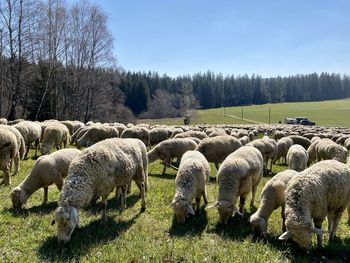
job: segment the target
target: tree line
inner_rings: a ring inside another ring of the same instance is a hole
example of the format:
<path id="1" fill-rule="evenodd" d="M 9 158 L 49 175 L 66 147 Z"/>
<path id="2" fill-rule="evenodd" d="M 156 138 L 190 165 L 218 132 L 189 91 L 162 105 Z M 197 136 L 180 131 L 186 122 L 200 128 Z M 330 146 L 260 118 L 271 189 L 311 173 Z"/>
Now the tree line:
<path id="1" fill-rule="evenodd" d="M 300 74 L 292 76 L 264 78 L 258 75 L 230 75 L 224 76 L 210 71 L 198 74 L 172 77 L 154 72 L 131 72 L 118 67 L 113 52 L 113 39 L 107 25 L 108 17 L 100 7 L 87 0 L 76 1 L 72 4 L 64 0 L 0 0 L 0 116 L 10 119 L 23 118 L 34 120 L 57 119 L 75 119 L 83 121 L 115 121 L 126 122 L 133 121 L 135 116 L 143 118 L 156 118 L 184 116 L 193 108 L 210 108 L 228 106 L 300 101 L 313 101 L 345 98 L 350 96 L 350 77 L 346 75 L 324 73 Z"/>

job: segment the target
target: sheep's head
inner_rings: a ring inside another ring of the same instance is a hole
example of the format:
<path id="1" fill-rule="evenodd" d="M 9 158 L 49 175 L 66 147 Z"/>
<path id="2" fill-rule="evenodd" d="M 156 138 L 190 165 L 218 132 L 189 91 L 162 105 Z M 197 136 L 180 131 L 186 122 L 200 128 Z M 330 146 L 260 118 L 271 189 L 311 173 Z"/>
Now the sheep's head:
<path id="1" fill-rule="evenodd" d="M 57 230 L 58 240 L 59 242 L 63 242 L 65 244 L 69 242 L 72 234 L 75 228 L 79 228 L 79 219 L 78 212 L 76 208 L 71 206 L 66 206 L 62 207 L 58 207 L 55 211 L 54 219 L 53 220 L 51 224 L 52 225 L 56 223 L 57 225 Z"/>
<path id="2" fill-rule="evenodd" d="M 220 217 L 220 223 L 227 224 L 229 218 L 235 214 L 236 213 L 240 214 L 242 217 L 242 215 L 234 205 L 233 203 L 225 200 L 220 200 L 209 206 L 208 208 L 212 208 L 216 207 L 218 210 Z"/>
<path id="3" fill-rule="evenodd" d="M 265 235 L 267 231 L 267 223 L 265 219 L 260 216 L 258 216 L 255 212 L 250 218 L 250 224 L 251 224 L 254 231 L 256 233 L 260 235 Z"/>
<path id="4" fill-rule="evenodd" d="M 186 217 L 187 219 L 190 215 L 194 215 L 195 213 L 192 207 L 191 203 L 189 203 L 186 199 L 182 198 L 175 198 L 169 206 L 173 208 L 175 214 L 177 219 L 177 222 L 181 224 L 185 223 Z"/>
<path id="5" fill-rule="evenodd" d="M 50 153 L 52 146 L 47 144 L 44 145 L 44 143 L 41 148 L 41 152 L 43 156 L 44 155 L 50 154 Z"/>
<path id="6" fill-rule="evenodd" d="M 24 190 L 23 190 L 19 187 L 15 187 L 11 192 L 10 194 L 13 207 L 14 208 L 21 208 L 23 204 L 25 204 L 28 198 L 28 197 Z"/>
<path id="7" fill-rule="evenodd" d="M 287 226 L 287 231 L 282 234 L 279 238 L 281 240 L 285 240 L 289 238 L 293 238 L 291 239 L 298 244 L 300 248 L 306 249 L 310 247 L 311 245 L 311 238 L 313 233 L 322 236 L 323 234 L 323 230 L 312 227 L 296 227 L 298 226 L 292 227 L 288 227 L 288 224 Z"/>

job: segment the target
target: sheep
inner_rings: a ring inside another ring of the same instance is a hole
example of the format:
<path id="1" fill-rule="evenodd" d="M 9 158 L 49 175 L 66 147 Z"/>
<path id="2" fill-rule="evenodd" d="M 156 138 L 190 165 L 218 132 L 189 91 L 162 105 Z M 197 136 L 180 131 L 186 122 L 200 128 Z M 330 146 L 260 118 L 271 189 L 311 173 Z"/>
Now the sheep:
<path id="1" fill-rule="evenodd" d="M 331 140 L 329 139 L 323 139 L 316 145 L 317 159 L 318 161 L 323 160 L 330 159 L 337 160 L 343 163 L 346 163 L 348 152 L 346 148 L 342 146 L 337 144 Z"/>
<path id="2" fill-rule="evenodd" d="M 69 143 L 70 139 L 70 134 L 68 128 L 64 125 L 58 122 L 56 123 L 51 123 L 47 125 L 43 133 L 42 140 L 42 144 L 41 151 L 42 155 L 44 155 L 49 154 L 52 148 L 52 147 L 56 147 L 57 150 L 62 148 L 62 143 L 65 149 Z"/>
<path id="3" fill-rule="evenodd" d="M 308 161 L 308 156 L 306 151 L 305 148 L 300 145 L 296 144 L 290 147 L 287 154 L 287 162 L 289 169 L 294 170 L 299 172 L 304 170 L 305 169 L 306 169 Z"/>
<path id="4" fill-rule="evenodd" d="M 350 138 L 349 138 L 345 140 L 344 144 L 345 148 L 349 151 L 350 149 Z"/>
<path id="5" fill-rule="evenodd" d="M 336 142 L 336 143 L 344 146 L 345 141 L 349 138 L 350 138 L 350 136 L 348 135 L 343 135 L 337 139 Z"/>
<path id="6" fill-rule="evenodd" d="M 4 179 L 0 182 L 0 187 L 3 183 L 6 187 L 7 186 L 11 184 L 11 180 L 9 172 L 10 172 L 11 161 L 15 158 L 16 154 L 18 154 L 18 148 L 17 141 L 16 137 L 14 133 L 8 130 L 4 129 L 0 129 L 0 168 L 3 172 L 4 175 Z"/>
<path id="7" fill-rule="evenodd" d="M 15 166 L 15 171 L 13 175 L 16 175 L 20 170 L 20 160 L 23 160 L 25 154 L 26 148 L 25 143 L 23 137 L 19 131 L 15 128 L 11 126 L 4 125 L 0 125 L 0 129 L 4 129 L 13 132 L 16 137 L 18 149 L 18 153 L 16 153 L 16 154 L 13 160 L 14 160 Z"/>
<path id="8" fill-rule="evenodd" d="M 284 203 L 285 203 L 284 196 L 284 192 L 286 188 L 288 183 L 297 172 L 293 170 L 286 170 L 279 173 L 269 180 L 264 187 L 261 194 L 261 199 L 259 208 L 250 218 L 250 223 L 257 234 L 264 236 L 267 232 L 268 224 L 268 220 L 273 211 L 282 206 L 281 215 L 283 221 L 282 225 L 282 229 L 283 233 L 285 230 Z"/>
<path id="9" fill-rule="evenodd" d="M 287 159 L 286 158 L 289 148 L 293 145 L 293 141 L 291 138 L 287 137 L 281 137 L 277 142 L 277 152 L 275 157 L 273 161 L 275 163 L 278 161 L 280 161 L 282 157 L 284 159 L 284 163 L 287 163 Z"/>
<path id="10" fill-rule="evenodd" d="M 139 127 L 135 126 L 124 130 L 120 137 L 123 138 L 136 138 L 141 140 L 146 146 L 150 146 L 150 142 L 149 131 L 147 128 L 143 127 Z"/>
<path id="11" fill-rule="evenodd" d="M 90 126 L 90 127 L 77 141 L 77 145 L 78 149 L 82 148 L 83 147 L 88 147 L 96 143 L 105 139 L 111 138 L 115 138 L 119 137 L 119 135 L 118 131 L 115 127 L 102 125 L 93 125 L 95 126 Z"/>
<path id="12" fill-rule="evenodd" d="M 77 141 L 90 129 L 91 129 L 92 126 L 84 126 L 79 128 L 78 128 L 71 137 L 71 144 L 76 144 Z"/>
<path id="13" fill-rule="evenodd" d="M 308 158 L 308 165 L 313 164 L 317 159 L 317 147 L 318 143 L 322 140 L 318 137 L 313 137 L 314 140 L 313 140 L 311 144 L 307 150 Z M 318 138 L 319 139 L 314 139 L 314 138 Z"/>
<path id="14" fill-rule="evenodd" d="M 27 150 L 24 158 L 27 158 L 30 146 L 30 145 L 33 141 L 35 144 L 35 157 L 37 157 L 37 150 L 40 140 L 42 131 L 41 128 L 40 124 L 34 122 L 28 121 L 22 121 L 12 126 L 15 128 L 20 132 L 23 137 L 26 147 L 27 145 Z"/>
<path id="15" fill-rule="evenodd" d="M 168 139 L 169 137 L 169 130 L 166 128 L 153 128 L 153 129 L 149 131 L 150 143 L 151 146 L 156 145 L 161 142 Z"/>
<path id="16" fill-rule="evenodd" d="M 147 153 L 149 163 L 151 163 L 158 159 L 162 159 L 164 165 L 162 174 L 164 174 L 166 170 L 166 167 L 170 166 L 170 162 L 172 158 L 176 157 L 178 161 L 179 160 L 180 160 L 182 156 L 186 151 L 193 150 L 197 147 L 197 145 L 195 141 L 189 138 L 173 138 L 175 139 L 170 139 L 163 141 L 157 145 L 151 150 Z"/>
<path id="17" fill-rule="evenodd" d="M 191 131 L 187 131 L 180 134 L 176 134 L 178 135 L 174 136 L 174 138 L 179 138 L 194 137 L 199 138 L 201 140 L 205 139 L 203 138 L 208 138 L 208 137 L 205 133 L 200 131 L 196 131 L 190 130 Z"/>
<path id="18" fill-rule="evenodd" d="M 249 140 L 252 141 L 255 139 L 255 135 L 253 131 L 250 131 L 248 134 Z"/>
<path id="19" fill-rule="evenodd" d="M 145 144 L 137 139 L 129 139 L 111 138 L 99 142 L 88 148 L 84 149 L 80 155 L 72 161 L 69 168 L 68 175 L 59 197 L 58 207 L 55 211 L 53 220 L 51 224 L 57 223 L 57 230 L 59 242 L 67 243 L 70 239 L 71 235 L 75 228 L 79 228 L 79 219 L 78 210 L 88 204 L 93 200 L 101 196 L 103 205 L 102 218 L 102 223 L 107 221 L 106 211 L 108 195 L 117 187 L 122 187 L 122 210 L 125 206 L 125 194 L 126 186 L 130 184 L 131 180 L 135 181 L 139 188 L 141 193 L 141 212 L 146 209 L 145 186 L 147 183 L 147 153 Z"/>
<path id="20" fill-rule="evenodd" d="M 249 143 L 250 141 L 250 140 L 248 136 L 242 136 L 244 137 L 240 137 L 239 140 L 241 142 L 242 146 L 243 146 Z"/>
<path id="21" fill-rule="evenodd" d="M 31 171 L 19 186 L 15 187 L 10 194 L 13 208 L 21 208 L 27 201 L 31 195 L 39 189 L 43 187 L 44 189 L 44 195 L 43 204 L 46 204 L 48 200 L 48 186 L 54 183 L 57 186 L 58 190 L 61 190 L 63 185 L 63 180 L 67 175 L 69 166 L 72 160 L 76 157 L 80 155 L 80 150 L 74 149 L 63 149 L 55 152 L 49 155 L 42 156 L 38 158 L 33 167 Z"/>
<path id="22" fill-rule="evenodd" d="M 215 130 L 211 132 L 208 136 L 210 137 L 223 136 L 227 135 L 226 131 L 223 129 L 215 129 Z"/>
<path id="23" fill-rule="evenodd" d="M 228 135 L 223 135 L 225 136 L 218 136 L 214 137 L 206 138 L 201 141 L 196 148 L 196 151 L 198 151 L 202 153 L 209 162 L 213 162 L 214 163 L 217 170 L 219 169 L 219 163 L 225 160 L 226 157 L 233 152 L 242 146 L 241 142 L 238 139 Z"/>
<path id="24" fill-rule="evenodd" d="M 271 172 L 272 170 L 272 163 L 277 153 L 277 144 L 274 140 L 267 137 L 267 136 L 264 138 L 255 140 L 247 144 L 247 146 L 252 146 L 258 149 L 261 153 L 263 157 L 264 163 L 264 169 Z"/>
<path id="25" fill-rule="evenodd" d="M 180 128 L 174 128 L 172 131 L 172 133 L 170 137 L 170 138 L 174 138 L 177 134 L 179 134 L 183 133 L 183 130 Z"/>
<path id="26" fill-rule="evenodd" d="M 206 182 L 208 181 L 210 174 L 210 166 L 204 155 L 197 151 L 187 151 L 182 157 L 175 181 L 176 189 L 175 195 L 170 205 L 173 209 L 177 219 L 178 223 L 184 223 L 186 219 L 190 214 L 194 216 L 195 212 L 192 207 L 192 202 L 195 197 L 196 203 L 196 209 L 197 215 L 200 211 L 200 199 L 203 195 L 205 206 L 208 202 L 207 199 L 206 186 Z"/>
<path id="27" fill-rule="evenodd" d="M 7 125 L 8 122 L 6 118 L 0 118 L 0 124 L 3 125 Z"/>
<path id="28" fill-rule="evenodd" d="M 220 223 L 227 224 L 228 219 L 236 212 L 242 215 L 244 211 L 244 206 L 247 195 L 252 191 L 252 198 L 250 203 L 250 207 L 254 205 L 255 196 L 257 187 L 262 177 L 263 171 L 263 157 L 259 150 L 250 146 L 243 146 L 238 149 L 227 157 L 221 165 L 217 174 L 217 181 L 219 185 L 219 191 L 218 200 L 212 205 L 209 208 L 217 207 L 220 215 Z M 238 212 L 236 206 L 236 202 L 239 196 L 240 198 L 240 208 Z"/>
<path id="29" fill-rule="evenodd" d="M 68 121 L 68 120 L 66 121 L 60 121 L 60 123 L 64 125 L 68 128 L 70 136 L 72 136 L 74 133 L 74 123 L 72 121 Z"/>
<path id="30" fill-rule="evenodd" d="M 291 136 L 287 136 L 292 139 L 294 144 L 298 144 L 302 146 L 307 150 L 310 145 L 311 145 L 311 141 L 308 139 L 302 136 L 298 135 L 289 135 Z"/>
<path id="31" fill-rule="evenodd" d="M 275 131 L 273 135 L 273 138 L 277 141 L 281 139 L 282 138 L 287 136 L 287 133 L 283 131 Z"/>
<path id="32" fill-rule="evenodd" d="M 290 181 L 285 192 L 285 209 L 286 227 L 287 231 L 282 234 L 279 238 L 281 240 L 291 238 L 302 248 L 308 248 L 311 244 L 311 236 L 314 232 L 317 236 L 317 243 L 320 248 L 322 245 L 322 223 L 327 215 L 328 221 L 329 240 L 333 240 L 335 236 L 342 213 L 347 207 L 350 201 L 350 168 L 346 165 L 335 160 L 326 160 L 315 164 L 297 175 Z"/>

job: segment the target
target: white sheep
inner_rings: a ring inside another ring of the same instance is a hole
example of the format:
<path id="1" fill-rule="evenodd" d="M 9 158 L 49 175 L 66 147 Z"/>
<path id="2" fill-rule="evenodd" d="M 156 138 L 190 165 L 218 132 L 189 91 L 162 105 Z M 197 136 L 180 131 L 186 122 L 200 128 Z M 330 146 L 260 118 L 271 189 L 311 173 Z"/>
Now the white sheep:
<path id="1" fill-rule="evenodd" d="M 3 129 L 0 129 L 0 170 L 2 170 L 4 175 L 4 179 L 0 182 L 0 187 L 3 183 L 6 187 L 7 186 L 11 184 L 11 180 L 9 172 L 10 172 L 10 168 L 12 159 L 14 159 L 17 154 L 18 156 L 18 148 L 16 136 L 11 131 Z"/>
<path id="2" fill-rule="evenodd" d="M 70 134 L 68 129 L 65 125 L 58 122 L 52 122 L 45 127 L 42 138 L 42 144 L 41 151 L 43 155 L 48 154 L 49 154 L 52 148 L 56 147 L 57 150 L 62 148 L 62 143 L 65 149 L 69 143 L 70 139 Z"/>
<path id="3" fill-rule="evenodd" d="M 20 132 L 23 137 L 26 147 L 27 145 L 27 150 L 25 154 L 25 159 L 28 155 L 30 145 L 33 141 L 35 144 L 35 158 L 37 155 L 37 151 L 41 136 L 42 132 L 41 126 L 38 123 L 29 121 L 22 121 L 12 126 L 15 127 Z"/>
<path id="4" fill-rule="evenodd" d="M 147 146 L 151 145 L 150 144 L 149 130 L 147 129 L 148 128 L 135 126 L 124 130 L 122 134 L 119 136 L 122 138 L 135 138 L 139 139 Z"/>
<path id="5" fill-rule="evenodd" d="M 304 147 L 300 145 L 296 144 L 290 147 L 287 154 L 287 162 L 289 169 L 294 170 L 299 172 L 304 170 L 305 169 L 306 169 L 308 161 L 308 155 Z"/>
<path id="6" fill-rule="evenodd" d="M 207 204 L 206 182 L 208 181 L 210 174 L 210 166 L 207 160 L 200 152 L 196 151 L 187 151 L 182 157 L 175 181 L 176 189 L 175 195 L 170 205 L 174 210 L 178 223 L 184 223 L 186 219 L 189 215 L 194 215 L 195 213 L 192 206 L 193 198 L 196 202 L 196 212 L 199 213 L 200 209 L 200 199 L 203 195 L 204 203 Z"/>
<path id="7" fill-rule="evenodd" d="M 323 139 L 317 144 L 316 148 L 317 156 L 318 161 L 323 160 L 330 159 L 337 160 L 343 163 L 346 163 L 347 155 L 348 157 L 348 152 L 346 148 L 342 146 L 337 144 L 331 140 L 329 139 Z"/>
<path id="8" fill-rule="evenodd" d="M 279 173 L 269 180 L 264 187 L 261 194 L 261 199 L 259 208 L 250 218 L 250 223 L 253 227 L 254 231 L 260 235 L 265 235 L 267 232 L 268 224 L 268 220 L 273 211 L 282 206 L 281 214 L 282 220 L 282 229 L 283 233 L 286 229 L 285 228 L 284 203 L 285 204 L 284 192 L 286 188 L 288 183 L 297 172 L 293 170 L 286 170 Z"/>
<path id="9" fill-rule="evenodd" d="M 21 208 L 22 205 L 26 203 L 29 198 L 33 193 L 41 188 L 44 188 L 44 195 L 43 204 L 46 204 L 48 199 L 48 186 L 54 183 L 60 191 L 63 185 L 63 180 L 67 175 L 69 166 L 72 160 L 76 157 L 80 155 L 80 151 L 76 149 L 63 149 L 55 152 L 49 155 L 39 157 L 35 163 L 31 171 L 19 186 L 15 187 L 10 194 L 13 208 Z"/>
<path id="10" fill-rule="evenodd" d="M 287 159 L 286 158 L 289 148 L 293 145 L 293 141 L 291 138 L 287 137 L 281 137 L 277 142 L 277 152 L 275 157 L 273 161 L 274 161 L 275 164 L 278 160 L 280 163 L 281 158 L 285 159 L 284 160 L 284 163 L 287 163 Z"/>
<path id="11" fill-rule="evenodd" d="M 205 139 L 203 138 L 208 138 L 208 137 L 204 132 L 191 130 L 189 131 L 188 131 L 178 134 L 175 136 L 173 137 L 175 138 L 179 138 L 194 137 L 199 138 L 201 140 Z"/>
<path id="12" fill-rule="evenodd" d="M 314 137 L 311 139 L 313 139 L 311 144 L 307 150 L 308 158 L 308 165 L 312 164 L 317 161 L 317 144 L 322 140 L 318 137 Z M 314 139 L 315 138 L 317 139 Z"/>
<path id="13" fill-rule="evenodd" d="M 263 156 L 264 164 L 264 169 L 271 172 L 272 170 L 272 163 L 277 153 L 277 143 L 272 139 L 271 139 L 267 136 L 265 136 L 265 137 L 261 139 L 257 139 L 247 144 L 247 146 L 252 146 L 258 149 L 262 155 Z"/>
<path id="14" fill-rule="evenodd" d="M 282 234 L 279 238 L 281 240 L 292 238 L 301 248 L 308 248 L 311 244 L 311 236 L 314 232 L 317 236 L 317 242 L 318 246 L 322 246 L 322 223 L 327 215 L 328 221 L 329 240 L 333 240 L 335 236 L 342 213 L 347 207 L 350 201 L 350 168 L 346 165 L 335 160 L 326 160 L 315 164 L 297 175 L 290 181 L 285 192 L 285 209 L 286 227 L 287 231 Z"/>
<path id="15" fill-rule="evenodd" d="M 147 153 L 149 163 L 151 163 L 160 158 L 163 162 L 164 167 L 163 168 L 163 175 L 165 172 L 167 167 L 169 167 L 172 158 L 176 157 L 179 162 L 182 156 L 186 151 L 193 150 L 197 147 L 197 145 L 195 141 L 189 138 L 172 138 L 174 139 L 170 139 L 163 141 L 157 145 L 151 150 Z"/>
<path id="16" fill-rule="evenodd" d="M 141 203 L 142 211 L 146 208 L 145 187 L 147 183 L 147 164 L 148 166 L 146 146 L 139 139 L 126 139 L 114 138 L 101 141 L 88 148 L 84 149 L 80 155 L 72 161 L 69 168 L 68 175 L 59 197 L 59 206 L 56 210 L 52 224 L 57 223 L 58 240 L 67 243 L 70 239 L 71 235 L 75 228 L 79 227 L 79 222 L 78 209 L 85 206 L 98 197 L 102 197 L 102 202 L 103 206 L 102 217 L 103 222 L 107 221 L 106 213 L 107 199 L 110 193 L 117 187 L 122 187 L 122 210 L 125 206 L 125 197 L 126 187 L 133 179 L 140 189 L 142 202 Z"/>
<path id="17" fill-rule="evenodd" d="M 96 143 L 105 139 L 112 138 L 117 138 L 119 137 L 119 133 L 117 129 L 115 127 L 107 125 L 93 125 L 89 127 L 89 128 L 77 141 L 77 146 L 80 150 L 81 147 L 88 147 Z"/>
<path id="18" fill-rule="evenodd" d="M 7 119 L 5 118 L 0 118 L 0 124 L 3 125 L 7 125 L 8 123 Z"/>
<path id="19" fill-rule="evenodd" d="M 217 207 L 220 215 L 220 222 L 226 224 L 229 218 L 236 212 L 243 215 L 245 201 L 248 194 L 252 191 L 252 198 L 250 203 L 250 207 L 254 205 L 255 196 L 257 187 L 262 177 L 263 171 L 263 157 L 259 150 L 250 146 L 243 146 L 228 156 L 221 165 L 217 174 L 217 179 L 219 186 L 219 191 L 218 200 L 209 208 Z M 236 202 L 239 196 L 240 198 L 240 208 L 238 212 L 236 206 Z"/>

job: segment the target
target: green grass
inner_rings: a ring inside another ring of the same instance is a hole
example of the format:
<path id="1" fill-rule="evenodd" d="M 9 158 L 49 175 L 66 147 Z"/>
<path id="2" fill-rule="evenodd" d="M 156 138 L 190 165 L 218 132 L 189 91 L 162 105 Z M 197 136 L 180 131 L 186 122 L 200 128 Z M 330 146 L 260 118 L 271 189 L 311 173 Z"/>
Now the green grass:
<path id="1" fill-rule="evenodd" d="M 337 100 L 316 102 L 283 103 L 245 106 L 241 107 L 231 107 L 203 110 L 197 110 L 194 116 L 191 120 L 191 124 L 234 124 L 265 123 L 269 123 L 269 109 L 271 109 L 271 117 L 270 122 L 273 123 L 283 122 L 285 117 L 291 117 L 304 116 L 315 122 L 320 126 L 339 126 L 350 127 L 350 120 L 349 116 L 350 112 L 350 99 L 345 99 L 341 100 Z M 175 119 L 160 119 L 147 121 L 153 124 L 171 124 L 175 125 L 183 124 L 183 118 L 177 118 Z M 243 110 L 243 121 L 242 118 L 242 108 Z"/>
<path id="2" fill-rule="evenodd" d="M 60 247 L 57 242 L 56 231 L 50 224 L 59 194 L 58 190 L 52 185 L 49 189 L 49 204 L 41 205 L 43 197 L 43 189 L 36 192 L 29 200 L 24 211 L 12 211 L 9 195 L 11 189 L 7 187 L 0 188 L 0 262 L 74 261 L 93 262 L 309 262 L 333 260 L 350 262 L 350 249 L 349 228 L 344 215 L 341 222 L 338 233 L 339 238 L 332 243 L 325 242 L 325 248 L 318 250 L 313 239 L 313 248 L 306 253 L 298 250 L 293 244 L 279 241 L 278 237 L 281 233 L 280 210 L 274 212 L 269 222 L 269 234 L 267 239 L 261 240 L 254 238 L 248 220 L 250 214 L 256 210 L 248 207 L 244 218 L 235 217 L 229 220 L 228 226 L 222 226 L 218 224 L 218 214 L 216 209 L 202 209 L 201 215 L 190 218 L 185 225 L 178 225 L 174 219 L 173 211 L 166 206 L 171 202 L 174 192 L 174 184 L 175 172 L 168 168 L 166 175 L 161 175 L 162 165 L 158 161 L 149 166 L 150 182 L 147 208 L 144 213 L 140 213 L 140 200 L 135 186 L 133 186 L 131 195 L 127 198 L 127 208 L 121 215 L 117 209 L 117 205 L 111 196 L 108 205 L 108 222 L 104 225 L 100 223 L 100 206 L 94 206 L 79 211 L 82 228 L 74 232 L 71 242 L 65 247 Z M 12 178 L 12 187 L 18 185 L 30 170 L 34 162 L 30 159 L 21 162 L 21 172 Z M 219 186 L 214 182 L 210 182 L 208 186 L 208 196 L 210 204 L 216 200 Z M 259 202 L 259 196 L 263 186 L 269 178 L 265 176 L 259 186 L 256 207 Z M 284 170 L 286 166 L 274 166 L 274 173 Z M 215 175 L 215 167 L 211 173 Z M 322 229 L 326 229 L 325 222 Z"/>

